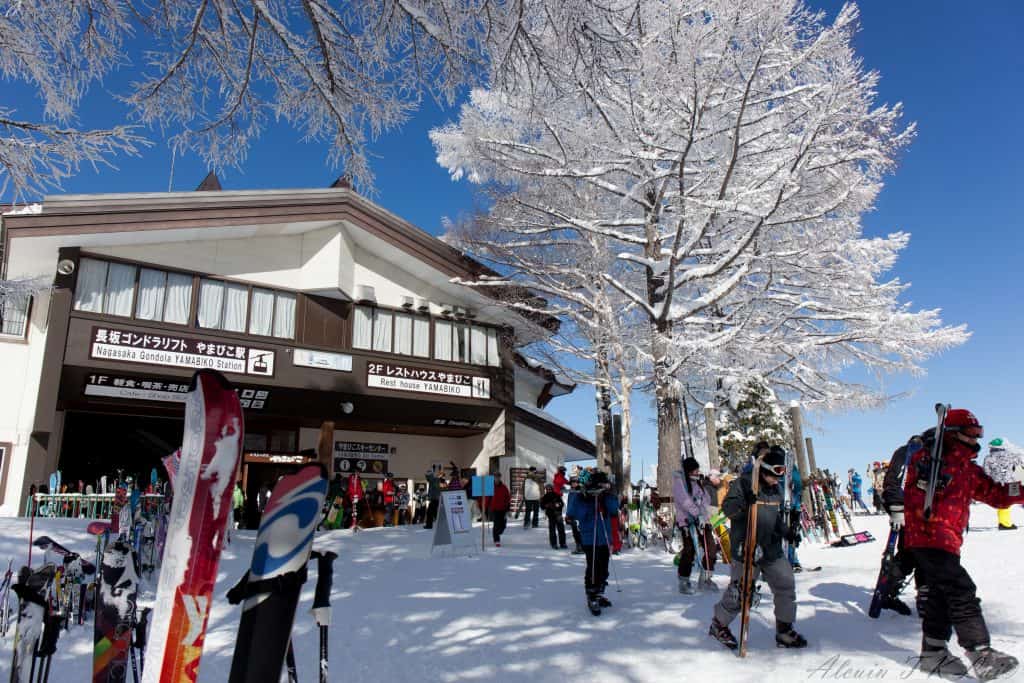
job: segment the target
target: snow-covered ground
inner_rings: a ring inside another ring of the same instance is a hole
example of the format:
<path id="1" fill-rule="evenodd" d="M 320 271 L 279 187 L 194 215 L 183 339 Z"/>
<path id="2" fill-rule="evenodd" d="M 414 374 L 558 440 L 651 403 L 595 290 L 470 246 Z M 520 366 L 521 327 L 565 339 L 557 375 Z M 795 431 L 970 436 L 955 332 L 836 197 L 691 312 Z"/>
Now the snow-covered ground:
<path id="1" fill-rule="evenodd" d="M 885 517 L 857 517 L 857 526 L 872 531 L 878 541 L 853 548 L 822 548 L 806 542 L 799 553 L 805 566 L 823 565 L 823 571 L 798 575 L 798 629 L 808 637 L 810 648 L 799 652 L 775 648 L 770 594 L 753 613 L 749 654 L 743 661 L 710 639 L 706 633 L 716 595 L 679 596 L 671 557 L 661 550 L 627 551 L 613 559 L 613 576 L 607 595 L 615 604 L 597 619 L 586 611 L 582 586 L 583 558 L 548 548 L 546 529 L 526 530 L 513 520 L 501 547 L 470 557 L 429 557 L 431 533 L 416 527 L 319 534 L 314 547 L 339 552 L 334 584 L 330 652 L 332 680 L 357 682 L 490 681 L 678 682 L 688 680 L 740 681 L 881 680 L 926 680 L 923 674 L 908 675 L 906 662 L 919 651 L 919 620 L 886 612 L 876 621 L 865 616 L 887 528 Z M 964 563 L 977 583 L 995 647 L 1024 657 L 1024 567 L 1024 512 L 1018 507 L 1013 513 L 1021 531 L 997 532 L 994 510 L 976 505 L 964 550 Z M 223 596 L 245 571 L 255 532 L 242 531 L 224 551 L 200 675 L 202 681 L 225 681 L 229 670 L 239 612 Z M 89 681 L 91 666 L 91 626 L 63 633 L 50 680 Z M 300 681 L 316 681 L 317 631 L 309 612 L 316 569 L 311 566 L 311 578 L 303 593 L 294 631 Z M 36 520 L 35 535 L 46 534 L 91 559 L 95 548 L 82 520 Z M 0 518 L 0 561 L 14 557 L 16 567 L 27 559 L 28 520 Z M 11 635 L 7 636 L 0 659 L 0 681 L 9 676 Z M 725 567 L 718 567 L 718 584 L 725 585 Z"/>

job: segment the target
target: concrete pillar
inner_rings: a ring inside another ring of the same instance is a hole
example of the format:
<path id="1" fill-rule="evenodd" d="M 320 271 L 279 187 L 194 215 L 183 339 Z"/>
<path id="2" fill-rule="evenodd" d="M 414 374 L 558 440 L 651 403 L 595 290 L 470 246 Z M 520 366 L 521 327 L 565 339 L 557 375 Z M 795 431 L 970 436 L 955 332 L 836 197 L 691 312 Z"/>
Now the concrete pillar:
<path id="1" fill-rule="evenodd" d="M 721 468 L 721 463 L 718 450 L 715 407 L 713 403 L 707 403 L 704 408 L 705 417 L 706 437 L 709 464 L 709 468 Z"/>
<path id="2" fill-rule="evenodd" d="M 795 401 L 791 403 L 789 410 L 793 433 L 794 447 L 799 472 L 803 482 L 809 481 L 809 469 L 806 454 L 804 448 L 804 438 L 802 432 L 802 420 L 799 404 Z M 806 509 L 810 510 L 810 488 L 805 482 L 803 489 L 803 504 Z"/>
<path id="3" fill-rule="evenodd" d="M 805 439 L 807 455 L 809 463 L 810 470 L 812 473 L 817 472 L 818 468 L 817 467 L 813 445 L 811 437 L 806 437 Z"/>

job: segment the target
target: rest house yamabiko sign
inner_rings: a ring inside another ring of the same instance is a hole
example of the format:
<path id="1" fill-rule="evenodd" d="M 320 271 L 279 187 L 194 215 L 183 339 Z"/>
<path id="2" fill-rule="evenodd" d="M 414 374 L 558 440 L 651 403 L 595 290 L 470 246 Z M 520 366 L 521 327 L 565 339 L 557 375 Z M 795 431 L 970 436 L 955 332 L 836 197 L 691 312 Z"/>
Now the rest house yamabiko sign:
<path id="1" fill-rule="evenodd" d="M 367 364 L 367 386 L 372 388 L 463 397 L 467 398 L 490 399 L 490 379 L 486 377 L 399 364 L 372 362 Z"/>
<path id="2" fill-rule="evenodd" d="M 244 345 L 223 343 L 214 340 L 191 338 L 97 326 L 92 329 L 90 348 L 90 358 L 122 362 L 199 369 L 207 368 L 229 373 L 268 376 L 274 376 L 275 353 L 271 350 L 252 348 Z"/>

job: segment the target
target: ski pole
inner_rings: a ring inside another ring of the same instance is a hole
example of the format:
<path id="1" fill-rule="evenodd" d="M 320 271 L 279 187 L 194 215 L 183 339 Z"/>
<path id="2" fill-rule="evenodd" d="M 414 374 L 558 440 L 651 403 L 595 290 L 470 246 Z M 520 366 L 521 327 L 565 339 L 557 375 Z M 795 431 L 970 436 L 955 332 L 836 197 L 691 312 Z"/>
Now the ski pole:
<path id="1" fill-rule="evenodd" d="M 609 550 L 609 567 L 616 583 L 616 592 L 621 592 L 621 587 L 614 564 L 612 561 L 612 547 L 611 539 L 608 538 L 608 531 L 604 525 L 604 515 L 599 513 L 601 528 L 603 534 Z M 596 532 L 595 534 L 595 549 L 596 547 Z"/>
<path id="2" fill-rule="evenodd" d="M 320 683 L 328 683 L 328 631 L 330 623 L 330 597 L 333 580 L 333 564 L 338 555 L 331 551 L 324 552 L 314 551 L 309 555 L 317 560 L 317 581 L 315 589 L 312 611 L 315 620 L 319 628 L 319 677 Z"/>
<path id="3" fill-rule="evenodd" d="M 286 659 L 285 664 L 288 676 L 289 683 L 298 683 L 297 668 L 292 639 L 289 638 L 286 654 Z"/>

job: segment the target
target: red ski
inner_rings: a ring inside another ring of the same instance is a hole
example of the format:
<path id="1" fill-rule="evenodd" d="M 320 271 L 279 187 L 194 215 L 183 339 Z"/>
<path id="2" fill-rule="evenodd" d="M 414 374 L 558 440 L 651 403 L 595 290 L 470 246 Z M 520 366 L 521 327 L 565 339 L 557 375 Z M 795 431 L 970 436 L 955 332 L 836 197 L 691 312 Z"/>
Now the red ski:
<path id="1" fill-rule="evenodd" d="M 143 683 L 193 681 L 197 679 L 211 600 L 228 518 L 232 514 L 231 499 L 243 441 L 243 415 L 237 394 L 226 378 L 213 370 L 200 370 L 194 375 L 186 404 L 184 437 L 169 518 L 164 560 L 157 591 L 156 606 L 150 618 L 151 627 Z"/>

